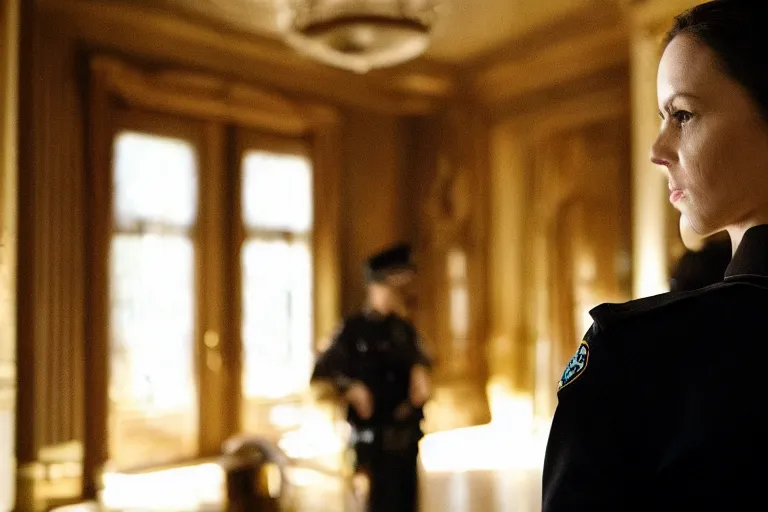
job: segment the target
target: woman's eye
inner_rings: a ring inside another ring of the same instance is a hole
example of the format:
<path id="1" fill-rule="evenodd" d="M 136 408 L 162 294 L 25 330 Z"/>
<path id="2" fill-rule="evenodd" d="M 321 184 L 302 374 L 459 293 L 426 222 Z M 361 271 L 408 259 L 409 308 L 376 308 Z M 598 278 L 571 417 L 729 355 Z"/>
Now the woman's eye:
<path id="1" fill-rule="evenodd" d="M 683 125 L 690 121 L 693 116 L 690 112 L 680 110 L 673 112 L 672 116 L 678 124 Z"/>

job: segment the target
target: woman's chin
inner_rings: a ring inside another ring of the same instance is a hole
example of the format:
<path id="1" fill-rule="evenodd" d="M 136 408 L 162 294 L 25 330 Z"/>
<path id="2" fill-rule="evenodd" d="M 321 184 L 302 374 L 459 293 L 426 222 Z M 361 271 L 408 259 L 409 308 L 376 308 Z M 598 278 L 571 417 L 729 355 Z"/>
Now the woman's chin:
<path id="1" fill-rule="evenodd" d="M 679 229 L 682 242 L 687 249 L 694 251 L 700 250 L 704 245 L 709 234 L 702 231 L 705 231 L 688 217 L 684 212 L 680 214 Z"/>

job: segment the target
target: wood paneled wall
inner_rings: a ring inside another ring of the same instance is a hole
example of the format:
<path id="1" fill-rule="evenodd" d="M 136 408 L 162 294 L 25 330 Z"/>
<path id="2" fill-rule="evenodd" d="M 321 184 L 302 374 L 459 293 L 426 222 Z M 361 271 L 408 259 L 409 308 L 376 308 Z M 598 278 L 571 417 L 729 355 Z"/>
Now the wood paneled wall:
<path id="1" fill-rule="evenodd" d="M 363 264 L 369 255 L 391 244 L 410 240 L 406 220 L 407 216 L 403 175 L 405 171 L 405 161 L 404 146 L 405 138 L 403 121 L 398 118 L 364 111 L 347 111 L 342 129 L 343 133 L 342 152 L 343 161 L 341 218 L 342 262 L 342 312 L 347 314 L 360 307 L 365 299 Z"/>
<path id="2" fill-rule="evenodd" d="M 87 242 L 83 148 L 84 120 L 76 67 L 75 48 L 61 27 L 44 18 L 30 24 L 31 8 L 27 3 L 22 43 L 36 50 L 21 61 L 22 94 L 20 109 L 19 212 L 18 337 L 18 367 L 17 446 L 21 499 L 26 499 L 30 480 L 41 470 L 40 461 L 46 457 L 44 449 L 66 448 L 54 457 L 78 463 L 82 452 L 81 447 L 66 443 L 82 441 L 86 416 L 84 412 L 84 372 L 85 332 L 86 246 Z"/>

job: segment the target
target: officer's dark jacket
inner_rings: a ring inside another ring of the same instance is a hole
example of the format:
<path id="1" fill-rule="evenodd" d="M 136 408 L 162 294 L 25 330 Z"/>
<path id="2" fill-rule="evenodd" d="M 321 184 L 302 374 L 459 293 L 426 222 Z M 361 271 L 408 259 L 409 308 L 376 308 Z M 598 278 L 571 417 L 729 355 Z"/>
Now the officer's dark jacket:
<path id="1" fill-rule="evenodd" d="M 726 272 L 725 281 L 697 291 L 665 294 L 621 304 L 604 304 L 591 311 L 594 323 L 560 380 L 557 407 L 546 452 L 543 480 L 543 512 L 664 510 L 687 511 L 716 510 L 741 511 L 768 510 L 768 482 L 766 478 L 765 370 L 768 339 L 768 225 L 748 229 Z"/>
<path id="2" fill-rule="evenodd" d="M 367 422 L 358 417 L 354 409 L 349 408 L 348 419 L 353 425 L 360 426 L 392 423 L 395 410 L 401 404 L 409 400 L 410 372 L 417 363 L 429 367 L 431 362 L 421 345 L 417 332 L 411 323 L 398 315 L 381 316 L 371 311 L 364 311 L 346 318 L 329 348 L 318 358 L 311 380 L 330 380 L 341 393 L 353 381 L 360 381 L 370 389 L 374 399 L 374 414 Z M 418 421 L 423 417 L 421 409 L 416 409 L 410 419 Z"/>

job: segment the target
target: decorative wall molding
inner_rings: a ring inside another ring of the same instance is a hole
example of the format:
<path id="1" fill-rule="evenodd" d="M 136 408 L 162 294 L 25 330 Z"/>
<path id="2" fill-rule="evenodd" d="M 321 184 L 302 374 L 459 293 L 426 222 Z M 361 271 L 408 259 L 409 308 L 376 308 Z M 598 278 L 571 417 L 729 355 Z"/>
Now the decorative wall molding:
<path id="1" fill-rule="evenodd" d="M 317 123 L 339 123 L 339 116 L 333 109 L 289 98 L 280 94 L 263 90 L 242 82 L 225 80 L 212 75 L 175 69 L 153 70 L 130 66 L 119 60 L 104 56 L 97 56 L 91 60 L 91 72 L 99 75 L 111 94 L 130 105 L 155 111 L 167 111 L 204 119 L 225 122 L 232 122 L 276 131 L 283 134 L 300 136 L 305 134 Z"/>

